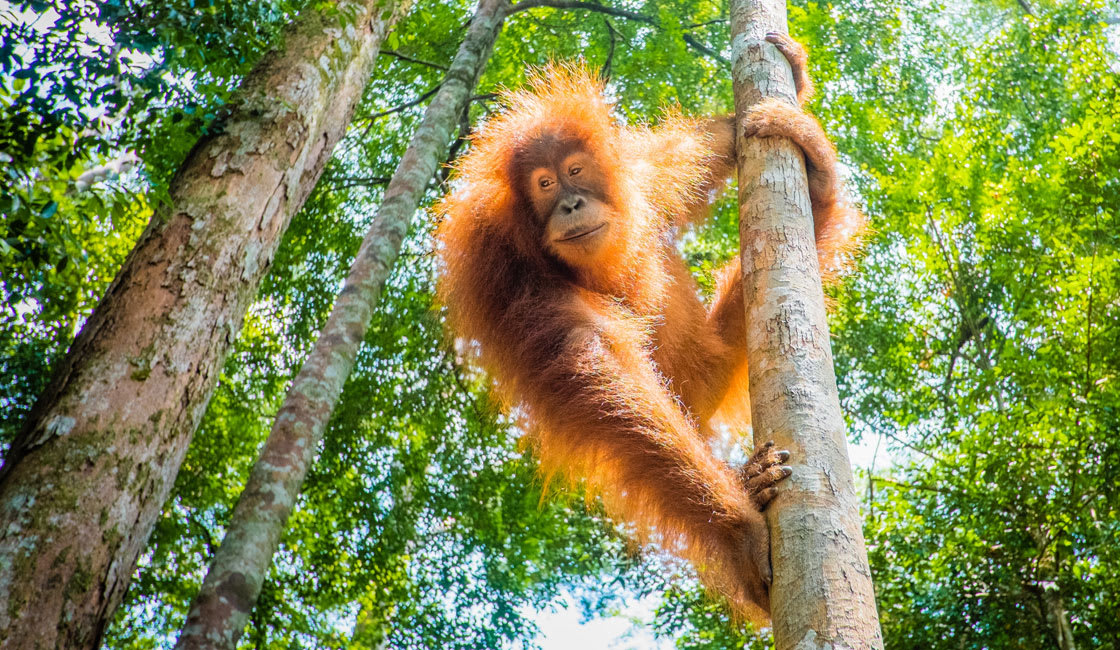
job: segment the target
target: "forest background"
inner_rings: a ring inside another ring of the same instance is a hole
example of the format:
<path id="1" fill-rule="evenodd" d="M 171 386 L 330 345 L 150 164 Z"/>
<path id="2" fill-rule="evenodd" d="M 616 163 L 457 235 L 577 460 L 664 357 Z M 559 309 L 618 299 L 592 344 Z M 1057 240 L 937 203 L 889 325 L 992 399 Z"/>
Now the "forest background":
<path id="1" fill-rule="evenodd" d="M 852 191 L 870 218 L 872 228 L 857 270 L 836 287 L 830 324 L 850 439 L 874 450 L 861 472 L 866 539 L 888 648 L 1120 648 L 1120 232 L 1120 6 L 1101 2 L 839 0 L 789 3 L 790 31 L 808 47 L 819 92 L 811 107 L 838 145 Z M 638 598 L 655 599 L 650 628 L 680 648 L 765 647 L 765 639 L 727 621 L 722 609 L 707 602 L 686 569 L 639 552 L 576 491 L 543 489 L 510 421 L 494 409 L 484 379 L 457 366 L 432 303 L 431 215 L 421 208 L 412 225 L 241 643 L 245 647 L 429 648 L 532 647 L 537 612 L 574 598 L 588 617 L 624 611 Z M 209 1 L 0 3 L 0 294 L 0 436 L 6 445 L 167 191 L 172 175 L 200 136 L 219 123 L 234 88 L 295 16 L 322 3 Z M 353 122 L 304 208 L 295 216 L 223 369 L 221 379 L 104 645 L 117 649 L 172 645 L 288 386 L 314 341 L 403 151 L 462 40 L 472 3 L 418 3 L 388 35 Z M 604 74 L 626 120 L 656 122 L 668 106 L 701 115 L 732 109 L 725 2 L 700 0 L 595 3 L 524 0 L 503 27 L 447 160 L 463 150 L 470 128 L 499 108 L 494 92 L 523 83 L 528 65 L 579 58 Z M 733 198 L 684 247 L 701 278 L 738 250 Z M 426 205 L 446 191 L 446 168 L 428 186 Z"/>

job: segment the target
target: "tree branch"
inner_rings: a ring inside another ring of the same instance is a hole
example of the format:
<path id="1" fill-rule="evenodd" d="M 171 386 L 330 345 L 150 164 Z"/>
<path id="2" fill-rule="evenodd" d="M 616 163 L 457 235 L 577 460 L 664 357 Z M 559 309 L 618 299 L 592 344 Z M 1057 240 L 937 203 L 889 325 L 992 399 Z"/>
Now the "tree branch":
<path id="1" fill-rule="evenodd" d="M 655 17 L 631 11 L 606 6 L 593 2 L 582 0 L 522 0 L 508 10 L 507 15 L 531 9 L 545 7 L 558 9 L 585 10 L 601 13 L 646 24 L 658 29 L 662 27 L 659 20 Z M 702 54 L 714 59 L 724 66 L 730 67 L 730 62 L 716 51 L 705 45 L 693 36 L 686 34 L 682 36 L 686 44 Z M 704 25 L 708 23 L 699 23 L 688 28 Z"/>
<path id="2" fill-rule="evenodd" d="M 560 9 L 583 9 L 640 22 L 656 27 L 660 27 L 659 21 L 654 17 L 634 12 L 602 5 L 582 0 L 522 0 L 510 8 L 507 12 L 507 16 L 518 12 L 541 7 L 546 7 Z"/>
<path id="3" fill-rule="evenodd" d="M 74 182 L 76 191 L 81 192 L 87 190 L 94 184 L 120 176 L 139 163 L 139 158 L 134 152 L 130 151 L 123 155 L 102 165 L 91 168 L 80 175 Z"/>

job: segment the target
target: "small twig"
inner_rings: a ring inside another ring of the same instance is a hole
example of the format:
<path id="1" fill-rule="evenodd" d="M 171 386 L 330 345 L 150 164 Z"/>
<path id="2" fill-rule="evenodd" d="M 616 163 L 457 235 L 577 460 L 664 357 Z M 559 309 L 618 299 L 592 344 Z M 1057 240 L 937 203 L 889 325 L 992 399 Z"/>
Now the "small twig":
<path id="1" fill-rule="evenodd" d="M 948 243 L 939 226 L 931 205 L 927 205 L 926 210 L 932 234 L 945 262 L 951 285 L 950 298 L 957 308 L 961 316 L 962 332 L 971 332 L 975 334 L 975 342 L 977 350 L 980 355 L 974 364 L 986 373 L 991 367 L 990 353 L 981 334 L 983 329 L 991 321 L 986 314 L 977 318 L 975 300 L 971 294 L 964 289 L 966 285 L 963 278 L 959 253 Z M 997 384 L 993 390 L 998 408 L 1002 413 L 1005 409 L 1001 392 Z M 957 344 L 958 351 L 968 338 Z"/>
<path id="2" fill-rule="evenodd" d="M 886 436 L 901 446 L 921 455 L 927 458 L 948 471 L 952 475 L 959 476 L 958 468 L 944 460 L 885 430 L 879 430 L 880 435 Z"/>

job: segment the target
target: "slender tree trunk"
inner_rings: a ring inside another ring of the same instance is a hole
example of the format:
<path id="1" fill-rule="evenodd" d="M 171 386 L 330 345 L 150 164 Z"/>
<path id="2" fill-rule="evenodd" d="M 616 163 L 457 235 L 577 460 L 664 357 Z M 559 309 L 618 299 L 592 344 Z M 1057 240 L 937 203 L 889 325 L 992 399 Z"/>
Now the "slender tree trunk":
<path id="1" fill-rule="evenodd" d="M 310 355 L 294 380 L 232 516 L 230 526 L 189 613 L 177 649 L 234 648 L 253 609 L 287 521 L 332 412 L 355 363 L 359 347 L 369 327 L 381 287 L 396 260 L 410 220 L 449 145 L 453 133 L 482 72 L 509 5 L 509 0 L 481 0 L 464 40 L 386 190 L 384 201 L 364 240 L 344 286 Z"/>
<path id="2" fill-rule="evenodd" d="M 845 429 L 838 399 L 803 159 L 799 151 L 787 140 L 738 138 L 741 255 L 746 308 L 749 380 L 756 443 L 772 440 L 793 453 L 794 472 L 768 510 L 774 579 L 770 592 L 776 650 L 870 649 L 883 647 L 853 479 L 846 448 Z M 783 56 L 764 39 L 766 32 L 787 32 L 784 0 L 731 0 L 731 28 L 736 112 L 740 123 L 752 105 L 765 96 L 795 101 L 793 80 Z"/>
<path id="3" fill-rule="evenodd" d="M 159 209 L 59 367 L 11 448 L 0 474 L 0 648 L 95 648 L 124 593 L 139 555 L 163 506 L 191 438 L 205 410 L 227 352 L 290 219 L 309 194 L 348 123 L 365 86 L 384 35 L 398 13 L 396 0 L 343 1 L 325 11 L 306 11 L 284 31 L 283 49 L 266 55 L 243 82 L 234 109 L 220 133 L 197 144 L 170 185 L 170 201 Z"/>
<path id="4" fill-rule="evenodd" d="M 1028 591 L 1037 596 L 1040 603 L 1040 612 L 1049 627 L 1056 647 L 1060 650 L 1076 650 L 1069 614 L 1065 607 L 1063 595 L 1058 585 L 1059 564 L 1056 552 L 1051 548 L 1048 531 L 1041 527 L 1029 526 L 1027 530 L 1036 544 L 1039 556 L 1036 566 L 1034 579 L 1029 582 Z"/>
<path id="5" fill-rule="evenodd" d="M 1042 588 L 1042 599 L 1044 604 L 1046 620 L 1050 626 L 1056 646 L 1060 650 L 1076 650 L 1076 647 L 1068 614 L 1061 594 L 1056 586 L 1052 589 Z"/>

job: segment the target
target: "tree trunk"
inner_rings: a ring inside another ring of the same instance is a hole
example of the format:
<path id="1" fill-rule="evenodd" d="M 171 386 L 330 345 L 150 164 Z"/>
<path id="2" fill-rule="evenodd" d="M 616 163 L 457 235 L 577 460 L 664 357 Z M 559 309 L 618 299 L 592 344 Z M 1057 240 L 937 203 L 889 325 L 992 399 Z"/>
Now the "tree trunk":
<path id="1" fill-rule="evenodd" d="M 287 521 L 332 412 L 355 363 L 359 347 L 369 327 L 381 287 L 396 260 L 410 220 L 446 151 L 461 114 L 467 109 L 471 93 L 480 77 L 509 5 L 509 0 L 481 0 L 464 40 L 386 190 L 384 201 L 364 240 L 333 309 L 308 358 L 290 388 L 259 459 L 233 513 L 228 530 L 189 613 L 177 649 L 234 648 L 256 602 Z"/>
<path id="2" fill-rule="evenodd" d="M 749 379 L 755 444 L 771 440 L 792 452 L 794 472 L 768 510 L 774 577 L 770 592 L 776 650 L 867 649 L 883 647 L 851 470 L 846 450 L 845 429 L 836 386 L 803 157 L 791 142 L 780 139 L 738 138 L 741 256 L 746 308 Z M 732 53 L 736 112 L 740 124 L 752 105 L 765 96 L 795 102 L 794 82 L 783 56 L 763 38 L 767 32 L 787 32 L 783 0 L 733 0 L 731 6 Z"/>
<path id="3" fill-rule="evenodd" d="M 1050 532 L 1040 526 L 1028 526 L 1027 530 L 1034 542 L 1039 554 L 1036 564 L 1033 579 L 1028 581 L 1027 591 L 1037 596 L 1040 603 L 1039 611 L 1050 630 L 1056 647 L 1060 650 L 1076 650 L 1070 619 L 1058 582 L 1059 572 L 1059 564 L 1056 551 L 1051 548 Z"/>
<path id="4" fill-rule="evenodd" d="M 1056 646 L 1059 650 L 1077 650 L 1068 613 L 1061 594 L 1056 585 L 1051 588 L 1042 587 L 1042 599 L 1044 604 L 1046 620 L 1050 627 Z"/>
<path id="5" fill-rule="evenodd" d="M 206 408 L 228 350 L 293 213 L 304 203 L 347 125 L 366 84 L 383 37 L 397 15 L 396 0 L 343 1 L 327 11 L 306 11 L 284 31 L 283 50 L 267 54 L 243 81 L 234 109 L 219 133 L 197 144 L 172 181 L 169 202 L 161 206 L 69 351 L 10 450 L 0 474 L 0 648 L 95 648 L 122 598 L 140 553 L 164 504 L 190 440 Z"/>

